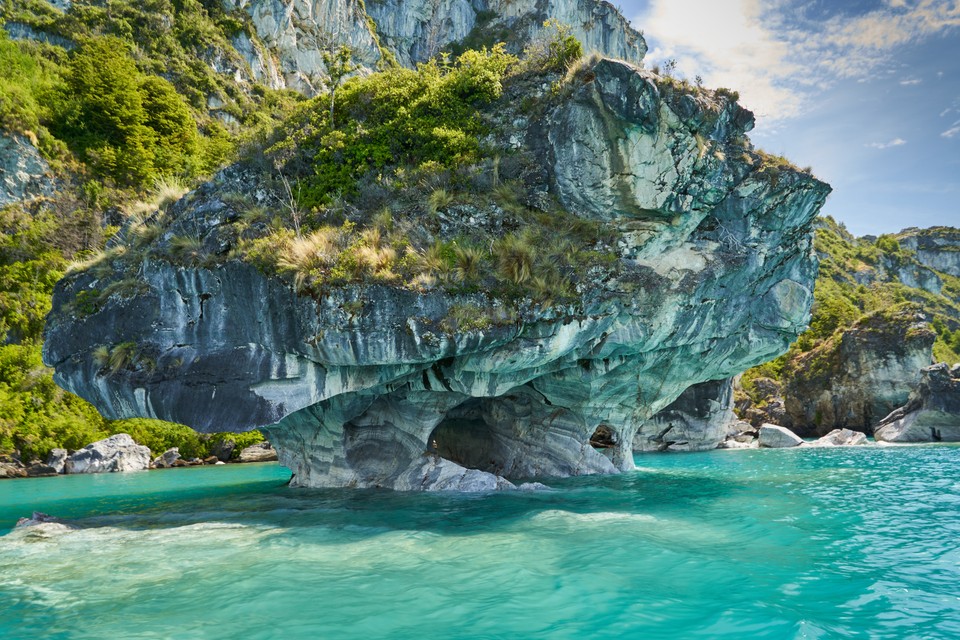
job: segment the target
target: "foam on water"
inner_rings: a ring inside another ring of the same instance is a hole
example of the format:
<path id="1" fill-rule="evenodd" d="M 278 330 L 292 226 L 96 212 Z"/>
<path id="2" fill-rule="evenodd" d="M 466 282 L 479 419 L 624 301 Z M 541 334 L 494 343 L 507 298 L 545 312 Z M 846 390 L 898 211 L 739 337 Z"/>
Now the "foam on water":
<path id="1" fill-rule="evenodd" d="M 960 447 L 930 447 L 721 452 L 641 457 L 642 469 L 623 476 L 577 478 L 552 482 L 553 491 L 481 495 L 403 494 L 373 491 L 312 491 L 285 487 L 288 473 L 273 464 L 138 473 L 0 482 L 0 532 L 35 509 L 65 518 L 79 529 L 16 530 L 0 538 L 0 638 L 521 638 L 727 637 L 748 638 L 960 638 L 960 483 L 956 482 Z"/>

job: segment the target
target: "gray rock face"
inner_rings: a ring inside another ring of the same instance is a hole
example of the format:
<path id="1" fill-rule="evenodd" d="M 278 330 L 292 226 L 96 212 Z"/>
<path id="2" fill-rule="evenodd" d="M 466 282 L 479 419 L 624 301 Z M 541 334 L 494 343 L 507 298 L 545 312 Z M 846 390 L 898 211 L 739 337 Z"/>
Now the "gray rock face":
<path id="1" fill-rule="evenodd" d="M 935 227 L 930 229 L 907 229 L 898 234 L 897 238 L 901 247 L 916 252 L 916 259 L 922 264 L 930 268 L 960 278 L 960 230 L 947 227 Z"/>
<path id="2" fill-rule="evenodd" d="M 222 462 L 227 462 L 231 459 L 233 452 L 236 447 L 236 443 L 233 439 L 219 440 L 211 449 L 211 455 L 215 457 Z"/>
<path id="3" fill-rule="evenodd" d="M 260 442 L 245 448 L 239 453 L 239 462 L 245 463 L 260 462 L 268 462 L 278 460 L 277 451 L 267 442 Z"/>
<path id="4" fill-rule="evenodd" d="M 21 463 L 14 461 L 0 461 L 0 479 L 5 479 L 26 477 L 27 473 L 25 468 Z"/>
<path id="5" fill-rule="evenodd" d="M 763 424 L 759 429 L 758 441 L 761 448 L 786 448 L 798 446 L 804 443 L 802 439 L 787 428 L 781 426 L 769 424 Z"/>
<path id="6" fill-rule="evenodd" d="M 2 133 L 0 137 L 0 207 L 9 204 L 52 194 L 54 189 L 54 183 L 49 166 L 36 148 L 26 137 L 15 134 Z"/>
<path id="7" fill-rule="evenodd" d="M 65 465 L 65 472 L 69 474 L 138 471 L 148 469 L 150 462 L 150 451 L 148 447 L 139 445 L 127 434 L 117 434 L 105 439 L 88 445 L 69 456 Z"/>
<path id="8" fill-rule="evenodd" d="M 864 433 L 847 429 L 835 429 L 809 445 L 811 446 L 825 447 L 834 446 L 853 446 L 864 445 L 868 443 L 867 437 Z"/>
<path id="9" fill-rule="evenodd" d="M 570 26 L 588 53 L 592 51 L 640 64 L 646 51 L 644 39 L 610 3 L 593 0 L 525 0 L 506 2 L 502 0 L 386 0 L 364 3 L 354 0 L 223 0 L 226 7 L 243 9 L 250 15 L 258 37 L 257 43 L 245 36 L 234 40 L 235 49 L 248 62 L 253 77 L 274 87 L 287 86 L 311 94 L 323 89 L 322 79 L 327 76 L 322 53 L 345 44 L 353 49 L 355 62 L 366 72 L 378 69 L 386 55 L 403 65 L 412 68 L 473 33 L 489 36 L 479 39 L 492 43 L 505 39 L 512 50 L 518 51 L 541 33 L 546 20 L 553 19 Z"/>
<path id="10" fill-rule="evenodd" d="M 593 271 L 570 305 L 544 307 L 528 301 L 507 302 L 485 296 L 368 283 L 332 288 L 315 298 L 297 295 L 290 283 L 233 260 L 211 269 L 183 267 L 148 257 L 138 267 L 145 293 L 134 298 L 113 296 L 91 314 L 79 313 L 68 303 L 84 290 L 105 288 L 111 279 L 100 271 L 75 272 L 57 286 L 43 354 L 60 384 L 94 403 L 107 417 L 150 416 L 185 423 L 203 432 L 263 428 L 298 485 L 449 489 L 513 488 L 512 479 L 616 472 L 633 468 L 632 449 L 636 432 L 692 385 L 731 377 L 784 351 L 807 324 L 816 268 L 810 226 L 830 187 L 797 170 L 766 171 L 744 150 L 752 116 L 722 94 L 683 95 L 665 80 L 621 62 L 602 60 L 536 123 L 510 116 L 516 127 L 503 136 L 540 163 L 534 187 L 555 195 L 572 214 L 608 221 L 620 230 L 616 272 Z M 245 181 L 243 168 L 233 168 L 174 207 L 176 222 L 220 248 L 219 231 L 229 213 L 218 197 L 225 181 Z M 453 307 L 509 305 L 518 320 L 465 331 L 444 329 Z M 116 371 L 107 371 L 92 354 L 98 347 L 134 343 L 140 355 Z M 588 444 L 600 424 L 610 428 L 614 445 L 601 454 Z"/>
<path id="11" fill-rule="evenodd" d="M 57 473 L 64 473 L 65 466 L 68 455 L 68 450 L 60 448 L 55 448 L 51 450 L 46 462 L 46 464 L 55 469 Z"/>
<path id="12" fill-rule="evenodd" d="M 910 309 L 894 313 L 881 312 L 867 317 L 791 364 L 784 391 L 787 419 L 785 424 L 801 435 L 820 435 L 836 428 L 848 428 L 869 432 L 881 419 L 906 401 L 920 379 L 920 370 L 932 361 L 932 346 L 936 335 L 926 322 L 925 317 Z"/>
<path id="13" fill-rule="evenodd" d="M 731 434 L 731 430 L 739 421 L 733 410 L 733 379 L 727 379 L 700 383 L 685 390 L 673 403 L 644 423 L 635 435 L 633 446 L 635 451 L 697 451 L 714 449 Z"/>
<path id="14" fill-rule="evenodd" d="M 156 468 L 172 468 L 181 457 L 178 447 L 174 447 L 164 452 L 164 453 L 153 460 L 153 466 Z"/>
<path id="15" fill-rule="evenodd" d="M 367 11 L 376 23 L 382 44 L 392 52 L 401 64 L 408 66 L 428 60 L 450 44 L 462 40 L 472 34 L 497 34 L 492 40 L 505 39 L 515 52 L 543 33 L 543 22 L 552 19 L 568 26 L 584 47 L 585 52 L 597 52 L 608 57 L 621 59 L 640 64 L 647 50 L 645 40 L 611 4 L 594 0 L 523 0 L 507 2 L 503 0 L 387 0 L 367 3 Z"/>
<path id="16" fill-rule="evenodd" d="M 948 365 L 941 363 L 923 369 L 917 389 L 912 393 L 907 404 L 891 413 L 875 429 L 874 436 L 877 441 L 888 442 L 960 442 L 960 370 L 956 369 L 951 370 Z"/>
<path id="17" fill-rule="evenodd" d="M 248 12 L 265 52 L 251 43 L 240 42 L 239 52 L 246 57 L 254 74 L 272 79 L 279 75 L 284 86 L 296 89 L 312 94 L 322 89 L 321 83 L 326 71 L 323 61 L 323 52 L 335 49 L 338 45 L 348 45 L 353 51 L 355 61 L 368 69 L 375 69 L 382 57 L 375 32 L 368 21 L 362 2 L 356 0 L 223 0 L 224 5 L 231 9 L 241 9 Z M 271 55 L 275 55 L 279 63 L 279 69 L 272 66 Z"/>

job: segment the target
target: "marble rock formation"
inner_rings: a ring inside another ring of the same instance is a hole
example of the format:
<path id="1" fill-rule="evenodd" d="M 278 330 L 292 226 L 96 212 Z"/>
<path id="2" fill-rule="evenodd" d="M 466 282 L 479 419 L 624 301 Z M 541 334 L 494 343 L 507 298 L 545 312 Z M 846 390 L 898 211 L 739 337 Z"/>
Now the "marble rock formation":
<path id="1" fill-rule="evenodd" d="M 130 435 L 120 433 L 90 444 L 70 455 L 67 459 L 65 465 L 65 472 L 69 474 L 141 471 L 148 468 L 150 463 L 150 451 L 148 447 L 137 444 Z"/>
<path id="2" fill-rule="evenodd" d="M 874 431 L 875 440 L 882 442 L 960 442 L 960 366 L 950 368 L 946 363 L 941 363 L 922 369 L 920 382 L 907 403 L 884 418 Z"/>
<path id="3" fill-rule="evenodd" d="M 57 473 L 64 473 L 66 461 L 69 455 L 67 449 L 55 448 L 50 451 L 47 459 L 46 464 L 55 469 Z"/>
<path id="4" fill-rule="evenodd" d="M 896 408 L 904 404 L 921 377 L 920 370 L 932 363 L 932 348 L 936 335 L 922 314 L 908 308 L 891 313 L 881 312 L 868 316 L 790 364 L 783 392 L 786 414 L 785 425 L 802 436 L 820 436 L 836 428 L 845 428 L 871 433 L 874 425 Z"/>
<path id="5" fill-rule="evenodd" d="M 585 272 L 574 303 L 548 306 L 482 294 L 371 283 L 330 287 L 319 296 L 299 295 L 288 280 L 266 275 L 242 260 L 226 259 L 215 267 L 184 266 L 156 257 L 178 228 L 197 233 L 211 254 L 229 255 L 226 229 L 234 216 L 220 195 L 245 188 L 256 197 L 257 175 L 240 166 L 228 169 L 172 208 L 173 228 L 137 267 L 138 296 L 111 295 L 93 308 L 76 304 L 77 297 L 129 276 L 100 268 L 73 272 L 57 285 L 43 353 L 59 384 L 93 402 L 107 417 L 150 416 L 188 424 L 201 432 L 263 428 L 297 485 L 477 490 L 514 487 L 515 480 L 632 470 L 635 433 L 691 386 L 728 378 L 783 353 L 808 322 L 817 262 L 812 250 L 812 222 L 831 188 L 806 173 L 755 154 L 745 136 L 754 119 L 728 92 L 690 91 L 628 63 L 603 59 L 584 70 L 568 92 L 552 98 L 546 82 L 543 113 L 535 121 L 512 109 L 519 95 L 496 104 L 506 131 L 494 141 L 535 160 L 525 188 L 556 199 L 569 213 L 615 227 L 620 241 L 606 249 L 618 267 Z M 459 330 L 448 321 L 454 308 L 503 311 L 513 320 Z M 94 352 L 134 344 L 138 355 L 121 368 L 105 368 Z M 589 442 L 600 426 L 610 431 L 610 446 L 600 453 Z M 475 214 L 493 219 L 504 214 L 492 209 Z"/>
<path id="6" fill-rule="evenodd" d="M 867 436 L 861 432 L 848 429 L 835 429 L 812 443 L 808 446 L 826 447 L 839 446 L 855 446 L 867 444 L 868 442 Z"/>
<path id="7" fill-rule="evenodd" d="M 278 457 L 276 450 L 271 446 L 269 442 L 260 442 L 245 448 L 240 452 L 238 460 L 243 463 L 258 462 L 265 462 L 276 461 Z"/>
<path id="8" fill-rule="evenodd" d="M 225 0 L 226 6 L 247 12 L 254 27 L 255 39 L 243 32 L 234 37 L 232 45 L 247 64 L 252 77 L 275 88 L 289 87 L 311 94 L 323 89 L 327 73 L 322 55 L 341 46 L 349 46 L 360 73 L 371 72 L 391 59 L 404 66 L 414 67 L 472 35 L 475 40 L 495 42 L 505 39 L 511 50 L 517 52 L 544 31 L 544 22 L 551 19 L 568 26 L 587 52 L 594 52 L 639 64 L 647 50 L 645 41 L 611 3 L 594 0 L 386 0 L 365 3 L 357 0 Z"/>
<path id="9" fill-rule="evenodd" d="M 698 451 L 714 449 L 729 436 L 735 435 L 739 420 L 733 410 L 733 379 L 710 381 L 691 386 L 666 408 L 641 425 L 634 437 L 633 445 L 634 451 Z"/>
<path id="10" fill-rule="evenodd" d="M 960 278 L 960 230 L 948 227 L 934 227 L 929 229 L 906 229 L 896 236 L 901 248 L 914 251 L 916 260 L 921 264 L 927 267 Z"/>
<path id="11" fill-rule="evenodd" d="M 181 459 L 178 446 L 169 449 L 153 460 L 152 466 L 156 468 L 170 468 L 174 467 L 176 462 Z"/>
<path id="12" fill-rule="evenodd" d="M 778 425 L 766 424 L 760 426 L 758 440 L 760 448 L 786 448 L 798 446 L 803 444 L 803 440 L 793 432 L 786 428 Z"/>

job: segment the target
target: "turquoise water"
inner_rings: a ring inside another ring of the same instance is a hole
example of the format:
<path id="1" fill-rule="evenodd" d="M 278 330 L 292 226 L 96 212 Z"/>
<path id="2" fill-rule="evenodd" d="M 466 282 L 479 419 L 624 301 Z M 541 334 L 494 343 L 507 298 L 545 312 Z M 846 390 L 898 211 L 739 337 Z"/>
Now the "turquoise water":
<path id="1" fill-rule="evenodd" d="M 274 465 L 254 465 L 0 482 L 0 582 L 0 638 L 686 638 L 960 638 L 960 447 L 927 447 L 737 451 L 637 457 L 639 471 L 621 476 L 553 481 L 553 491 L 494 495 L 413 495 L 374 491 L 317 491 L 286 488 L 287 472 Z M 34 509 L 73 519 L 83 529 L 43 538 L 9 530 L 16 519 Z"/>

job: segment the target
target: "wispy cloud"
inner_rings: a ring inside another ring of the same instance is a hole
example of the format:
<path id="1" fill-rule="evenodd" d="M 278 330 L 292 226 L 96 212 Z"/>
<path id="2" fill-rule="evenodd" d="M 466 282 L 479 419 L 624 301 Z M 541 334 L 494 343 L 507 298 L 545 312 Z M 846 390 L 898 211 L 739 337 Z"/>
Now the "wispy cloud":
<path id="1" fill-rule="evenodd" d="M 910 78 L 908 79 L 904 79 L 899 82 L 900 86 L 909 86 L 918 85 L 922 83 L 922 79 L 916 78 Z"/>
<path id="2" fill-rule="evenodd" d="M 871 148 L 882 150 L 907 144 L 907 141 L 901 138 L 896 138 L 886 142 L 874 142 L 866 144 L 865 146 Z"/>
<path id="3" fill-rule="evenodd" d="M 951 139 L 959 135 L 960 135 L 960 121 L 956 121 L 952 127 L 941 133 L 941 137 L 948 139 Z"/>
<path id="4" fill-rule="evenodd" d="M 647 57 L 654 63 L 675 58 L 678 70 L 689 77 L 702 76 L 708 85 L 738 88 L 744 104 L 768 122 L 803 114 L 811 96 L 845 79 L 868 81 L 883 73 L 897 73 L 893 68 L 899 48 L 960 26 L 960 3 L 950 0 L 886 0 L 877 8 L 857 14 L 840 11 L 825 15 L 822 4 L 801 0 L 651 0 L 646 11 L 632 20 L 654 46 Z M 920 78 L 906 77 L 900 83 L 906 86 L 921 83 Z"/>

